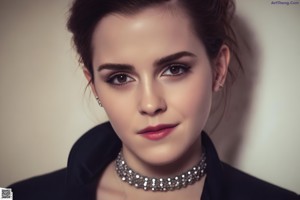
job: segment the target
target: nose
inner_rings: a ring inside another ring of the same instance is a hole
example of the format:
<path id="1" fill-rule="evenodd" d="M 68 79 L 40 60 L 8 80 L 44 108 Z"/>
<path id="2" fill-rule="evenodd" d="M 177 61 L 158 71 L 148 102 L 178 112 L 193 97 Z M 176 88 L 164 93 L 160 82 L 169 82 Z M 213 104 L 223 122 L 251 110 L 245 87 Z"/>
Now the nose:
<path id="1" fill-rule="evenodd" d="M 167 109 L 167 105 L 164 97 L 160 87 L 154 84 L 144 84 L 146 85 L 142 86 L 139 92 L 139 103 L 138 107 L 140 114 L 144 115 L 153 116 L 160 114 L 166 111 Z"/>

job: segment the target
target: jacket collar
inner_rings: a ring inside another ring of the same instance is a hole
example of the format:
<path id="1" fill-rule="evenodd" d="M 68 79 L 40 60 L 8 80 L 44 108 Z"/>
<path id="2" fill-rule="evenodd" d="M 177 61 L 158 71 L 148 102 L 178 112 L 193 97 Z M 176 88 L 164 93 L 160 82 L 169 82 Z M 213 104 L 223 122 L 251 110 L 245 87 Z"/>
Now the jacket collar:
<path id="1" fill-rule="evenodd" d="M 223 199 L 223 187 L 224 181 L 223 176 L 222 163 L 219 159 L 218 155 L 214 146 L 211 140 L 208 135 L 204 132 L 202 132 L 202 144 L 206 150 L 207 158 L 207 173 L 205 182 L 202 195 L 201 200 L 216 200 Z"/>
<path id="2" fill-rule="evenodd" d="M 96 191 L 99 178 L 106 167 L 110 162 L 116 158 L 122 146 L 121 142 L 114 131 L 110 123 L 106 122 L 91 129 L 81 137 L 78 140 L 71 149 L 68 160 L 67 173 L 66 182 L 67 180 L 67 199 L 81 199 L 92 200 L 96 199 Z M 202 131 L 202 142 L 207 154 L 207 174 L 202 196 L 200 200 L 214 200 L 221 199 L 223 182 L 222 175 L 222 165 L 212 142 L 206 133 Z"/>
<path id="3" fill-rule="evenodd" d="M 67 193 L 68 199 L 96 199 L 96 191 L 98 180 L 107 165 L 116 157 L 119 152 L 121 148 L 121 142 L 118 138 L 113 129 L 110 123 L 106 122 L 93 128 L 79 138 L 72 148 L 69 155 L 67 167 Z"/>

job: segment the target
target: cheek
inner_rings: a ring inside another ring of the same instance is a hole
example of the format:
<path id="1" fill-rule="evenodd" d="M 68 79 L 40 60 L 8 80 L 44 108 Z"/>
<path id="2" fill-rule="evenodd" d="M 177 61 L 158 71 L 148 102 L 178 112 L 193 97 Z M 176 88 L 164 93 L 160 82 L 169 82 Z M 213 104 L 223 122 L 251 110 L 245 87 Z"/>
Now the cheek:
<path id="1" fill-rule="evenodd" d="M 132 96 L 134 95 L 126 94 L 121 94 L 115 93 L 110 90 L 105 89 L 107 88 L 102 88 L 99 98 L 101 99 L 103 107 L 114 129 L 121 139 L 124 132 L 128 132 L 129 126 L 130 128 L 133 122 L 132 118 L 127 116 L 134 116 L 136 112 L 134 112 L 134 105 L 132 102 Z M 127 102 L 131 100 L 131 103 Z M 104 94 L 102 97 L 101 93 Z"/>
<path id="2" fill-rule="evenodd" d="M 205 121 L 208 116 L 210 111 L 212 94 L 212 81 L 210 75 L 200 77 L 196 76 L 189 80 L 183 84 L 176 87 L 176 93 L 169 99 L 171 103 L 184 118 L 188 118 L 192 120 L 200 120 L 201 118 Z"/>
<path id="3" fill-rule="evenodd" d="M 126 128 L 130 126 L 128 126 L 129 120 L 128 122 L 128 117 L 125 116 L 129 116 L 126 110 L 125 111 L 125 107 L 111 106 L 107 106 L 105 107 L 104 108 L 106 113 L 113 128 L 121 140 L 123 141 L 124 139 L 125 134 L 122 134 L 127 132 L 127 130 Z M 113 105 L 119 105 L 117 104 L 113 104 L 118 102 L 109 102 Z"/>

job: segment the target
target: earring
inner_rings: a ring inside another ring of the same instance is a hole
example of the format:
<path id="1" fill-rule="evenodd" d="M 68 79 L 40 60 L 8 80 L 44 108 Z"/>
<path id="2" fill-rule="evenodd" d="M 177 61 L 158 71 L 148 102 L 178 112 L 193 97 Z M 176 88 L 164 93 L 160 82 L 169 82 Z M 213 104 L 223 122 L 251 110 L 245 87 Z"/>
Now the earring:
<path id="1" fill-rule="evenodd" d="M 222 83 L 223 81 L 222 82 L 222 77 L 217 73 L 215 78 L 216 84 L 217 86 L 218 84 L 219 88 L 223 88 L 224 87 L 224 83 Z"/>
<path id="2" fill-rule="evenodd" d="M 102 104 L 98 96 L 94 97 L 96 98 L 96 100 L 100 107 L 102 107 Z"/>
<path id="3" fill-rule="evenodd" d="M 218 83 L 220 88 L 223 88 L 225 86 L 221 83 Z"/>

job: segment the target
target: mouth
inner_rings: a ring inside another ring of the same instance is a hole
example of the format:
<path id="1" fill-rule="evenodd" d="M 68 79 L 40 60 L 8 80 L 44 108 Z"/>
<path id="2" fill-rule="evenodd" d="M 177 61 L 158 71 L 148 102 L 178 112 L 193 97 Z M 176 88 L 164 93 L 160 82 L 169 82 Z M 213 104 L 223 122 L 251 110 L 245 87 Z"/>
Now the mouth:
<path id="1" fill-rule="evenodd" d="M 139 134 L 146 138 L 150 140 L 158 140 L 162 139 L 171 133 L 175 128 L 178 124 L 162 124 L 160 125 L 154 126 L 150 126 L 138 132 L 138 134 Z"/>

